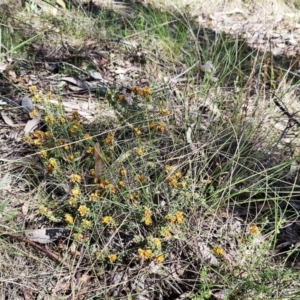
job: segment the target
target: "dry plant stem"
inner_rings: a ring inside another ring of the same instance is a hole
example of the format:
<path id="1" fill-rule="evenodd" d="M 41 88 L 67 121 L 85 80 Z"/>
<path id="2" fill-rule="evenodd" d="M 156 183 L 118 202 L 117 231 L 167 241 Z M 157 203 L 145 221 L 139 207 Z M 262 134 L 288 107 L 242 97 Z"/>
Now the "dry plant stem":
<path id="1" fill-rule="evenodd" d="M 18 240 L 22 241 L 30 245 L 36 249 L 46 254 L 49 258 L 66 266 L 68 265 L 62 261 L 61 261 L 59 257 L 42 246 L 41 246 L 34 242 L 25 238 L 25 237 L 10 233 L 0 233 L 0 235 L 8 236 L 8 237 L 17 239 Z"/>
<path id="2" fill-rule="evenodd" d="M 81 247 L 80 256 L 77 263 L 75 267 L 72 271 L 73 274 L 71 282 L 72 296 L 73 294 L 72 300 L 76 300 L 75 293 L 75 286 L 76 288 L 75 278 L 77 271 L 82 261 L 85 256 L 86 251 L 85 250 L 84 246 Z"/>

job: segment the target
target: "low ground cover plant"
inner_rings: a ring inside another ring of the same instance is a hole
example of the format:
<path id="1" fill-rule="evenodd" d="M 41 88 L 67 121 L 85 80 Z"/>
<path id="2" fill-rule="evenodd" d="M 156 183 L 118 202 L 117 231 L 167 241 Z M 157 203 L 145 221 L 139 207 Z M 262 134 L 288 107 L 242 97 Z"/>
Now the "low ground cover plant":
<path id="1" fill-rule="evenodd" d="M 296 228 L 298 222 L 297 147 L 298 132 L 297 115 L 288 99 L 296 99 L 295 88 L 298 78 L 275 68 L 269 55 L 247 48 L 243 42 L 199 28 L 189 13 L 177 9 L 167 12 L 148 7 L 131 5 L 137 17 L 100 9 L 90 14 L 80 6 L 69 6 L 71 16 L 39 15 L 28 8 L 20 12 L 33 31 L 38 20 L 45 33 L 37 36 L 36 45 L 26 40 L 19 49 L 30 51 L 31 62 L 36 70 L 21 61 L 0 72 L 4 81 L 19 88 L 32 102 L 32 109 L 24 116 L 14 111 L 10 115 L 13 120 L 39 120 L 39 127 L 22 135 L 21 143 L 29 165 L 22 164 L 24 157 L 1 161 L 1 178 L 0 187 L 5 201 L 0 206 L 0 245 L 3 255 L 1 271 L 1 292 L 8 299 L 18 299 L 26 294 L 27 299 L 176 299 L 293 299 L 299 292 L 295 284 L 298 274 L 293 268 L 298 265 Z M 21 233 L 44 227 L 62 229 L 65 235 L 44 247 L 35 249 L 28 239 L 20 239 Z M 84 101 L 96 100 L 98 106 L 89 114 L 78 105 L 74 110 L 67 105 L 81 94 L 88 94 Z M 109 77 L 104 85 L 91 85 L 99 73 Z M 43 39 L 51 39 L 54 48 L 50 50 L 40 44 Z M 77 94 L 67 90 L 64 80 L 76 85 Z M 88 26 L 71 26 L 74 15 Z M 96 47 L 93 41 L 100 34 L 101 45 Z M 21 68 L 28 70 L 28 78 L 23 78 Z M 13 281 L 7 274 L 10 267 L 15 276 Z M 18 192 L 9 190 L 8 186 L 19 187 Z M 21 191 L 20 182 L 26 182 L 26 187 Z M 75 39 L 81 39 L 79 48 Z"/>

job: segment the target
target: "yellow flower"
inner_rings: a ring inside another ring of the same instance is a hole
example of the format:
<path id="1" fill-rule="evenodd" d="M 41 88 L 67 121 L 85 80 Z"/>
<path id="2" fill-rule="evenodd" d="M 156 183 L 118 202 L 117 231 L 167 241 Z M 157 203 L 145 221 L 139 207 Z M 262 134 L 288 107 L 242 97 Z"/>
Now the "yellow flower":
<path id="1" fill-rule="evenodd" d="M 71 182 L 76 183 L 74 182 L 80 183 L 81 181 L 81 176 L 76 174 L 71 174 L 70 179 Z"/>
<path id="2" fill-rule="evenodd" d="M 144 250 L 140 248 L 138 250 L 139 257 L 143 259 L 149 259 L 153 257 L 152 250 L 150 249 L 146 249 Z"/>
<path id="3" fill-rule="evenodd" d="M 114 141 L 114 134 L 112 132 L 108 132 L 107 136 L 104 140 L 105 144 L 112 144 Z"/>
<path id="4" fill-rule="evenodd" d="M 136 149 L 136 153 L 140 156 L 144 155 L 142 154 L 144 153 L 142 148 L 141 147 Z"/>
<path id="5" fill-rule="evenodd" d="M 84 205 L 80 205 L 78 209 L 79 214 L 83 217 L 84 216 L 89 212 L 89 208 Z"/>
<path id="6" fill-rule="evenodd" d="M 45 215 L 46 214 L 48 210 L 47 207 L 43 206 L 40 206 L 38 212 L 40 213 L 38 214 Z"/>
<path id="7" fill-rule="evenodd" d="M 67 159 L 70 163 L 71 162 L 75 159 L 75 156 L 73 155 L 69 155 L 68 157 L 67 155 Z"/>
<path id="8" fill-rule="evenodd" d="M 89 199 L 91 202 L 95 202 L 99 200 L 99 191 L 96 191 L 92 193 L 91 194 L 89 198 Z"/>
<path id="9" fill-rule="evenodd" d="M 161 263 L 164 261 L 164 257 L 163 254 L 160 254 L 155 258 L 156 262 Z"/>
<path id="10" fill-rule="evenodd" d="M 162 116 L 168 116 L 170 113 L 170 111 L 166 109 L 162 109 L 160 112 Z"/>
<path id="11" fill-rule="evenodd" d="M 152 220 L 151 219 L 152 213 L 149 207 L 145 206 L 144 207 L 144 221 L 145 225 L 149 226 L 150 225 L 152 224 Z"/>
<path id="12" fill-rule="evenodd" d="M 181 211 L 177 211 L 175 215 L 177 223 L 180 224 L 183 222 L 183 213 Z"/>
<path id="13" fill-rule="evenodd" d="M 56 158 L 51 158 L 48 160 L 50 167 L 51 165 L 54 169 L 57 168 L 57 163 L 55 159 Z"/>
<path id="14" fill-rule="evenodd" d="M 73 236 L 74 240 L 78 242 L 82 242 L 83 240 L 83 235 L 79 233 L 74 233 Z"/>
<path id="15" fill-rule="evenodd" d="M 162 124 L 157 124 L 156 129 L 161 132 L 165 132 L 165 130 L 166 130 L 164 125 Z"/>
<path id="16" fill-rule="evenodd" d="M 54 118 L 53 115 L 47 115 L 47 117 L 46 115 L 44 119 L 47 124 L 52 124 L 54 122 Z"/>
<path id="17" fill-rule="evenodd" d="M 137 94 L 135 95 L 141 94 L 141 89 L 138 89 L 140 88 L 133 86 L 135 87 L 131 87 L 133 88 L 131 89 L 134 94 Z"/>
<path id="18" fill-rule="evenodd" d="M 170 173 L 174 168 L 174 167 L 170 165 L 166 165 L 165 167 L 165 171 L 166 173 Z"/>
<path id="19" fill-rule="evenodd" d="M 46 138 L 52 138 L 53 137 L 52 133 L 47 131 L 48 132 L 44 132 L 46 133 L 44 134 Z"/>
<path id="20" fill-rule="evenodd" d="M 108 224 L 113 222 L 114 221 L 113 217 L 109 216 L 105 216 L 104 218 L 103 216 L 102 223 L 104 224 Z"/>
<path id="21" fill-rule="evenodd" d="M 117 255 L 113 254 L 109 254 L 111 255 L 108 255 L 109 260 L 112 264 L 113 263 L 117 260 Z"/>
<path id="22" fill-rule="evenodd" d="M 68 214 L 65 214 L 65 221 L 70 224 L 73 224 L 74 222 L 74 217 L 73 219 L 72 215 Z"/>
<path id="23" fill-rule="evenodd" d="M 150 123 L 149 128 L 151 129 L 155 129 L 157 125 L 154 123 Z"/>
<path id="24" fill-rule="evenodd" d="M 172 235 L 168 228 L 164 227 L 163 227 L 160 232 L 161 234 L 161 236 L 166 237 L 171 237 Z"/>
<path id="25" fill-rule="evenodd" d="M 151 90 L 150 87 L 143 87 L 142 92 L 142 96 L 145 97 L 149 96 L 151 94 Z"/>
<path id="26" fill-rule="evenodd" d="M 37 94 L 35 94 L 32 98 L 32 102 L 34 103 L 39 101 L 40 100 L 40 96 Z"/>
<path id="27" fill-rule="evenodd" d="M 47 156 L 47 152 L 45 150 L 41 150 L 43 151 L 39 151 L 41 152 L 39 153 L 42 158 L 45 158 Z"/>
<path id="28" fill-rule="evenodd" d="M 38 90 L 36 86 L 29 86 L 29 88 L 28 88 L 30 93 L 34 94 L 38 92 Z"/>
<path id="29" fill-rule="evenodd" d="M 120 187 L 125 187 L 125 182 L 123 181 L 119 181 L 118 184 Z"/>
<path id="30" fill-rule="evenodd" d="M 39 130 L 38 130 L 34 132 L 33 135 L 34 138 L 38 138 L 43 139 L 44 137 L 44 132 L 43 132 Z"/>
<path id="31" fill-rule="evenodd" d="M 168 184 L 171 188 L 177 188 L 179 184 L 179 183 L 175 176 L 171 176 L 167 178 L 166 179 L 166 180 Z"/>
<path id="32" fill-rule="evenodd" d="M 152 222 L 151 218 L 145 218 L 144 221 L 145 225 L 149 226 L 150 224 L 151 226 Z"/>
<path id="33" fill-rule="evenodd" d="M 164 217 L 171 223 L 174 223 L 176 220 L 176 216 L 170 215 L 172 214 L 168 214 Z"/>
<path id="34" fill-rule="evenodd" d="M 85 229 L 86 228 L 92 227 L 91 226 L 91 221 L 90 221 L 86 219 L 82 219 L 81 226 L 81 227 Z"/>
<path id="35" fill-rule="evenodd" d="M 250 228 L 250 234 L 253 235 L 260 233 L 260 232 L 259 228 L 255 225 L 252 225 Z"/>
<path id="36" fill-rule="evenodd" d="M 95 169 L 90 169 L 90 174 L 91 176 L 95 176 Z"/>
<path id="37" fill-rule="evenodd" d="M 221 247 L 217 246 L 214 246 L 212 250 L 212 252 L 213 254 L 224 255 L 224 251 Z"/>
<path id="38" fill-rule="evenodd" d="M 138 175 L 135 179 L 137 183 L 147 183 L 147 178 L 143 175 Z"/>
<path id="39" fill-rule="evenodd" d="M 71 134 L 72 133 L 74 133 L 78 130 L 78 126 L 76 125 L 72 125 L 70 129 Z"/>
<path id="40" fill-rule="evenodd" d="M 159 238 L 154 238 L 153 237 L 152 242 L 155 246 L 156 248 L 160 249 L 161 247 L 161 242 Z"/>
<path id="41" fill-rule="evenodd" d="M 77 203 L 78 202 L 76 198 L 72 197 L 71 198 L 70 197 L 68 201 L 67 201 L 70 206 L 75 206 Z"/>
<path id="42" fill-rule="evenodd" d="M 94 147 L 88 147 L 86 151 L 88 153 L 94 155 Z"/>
<path id="43" fill-rule="evenodd" d="M 152 251 L 151 249 L 147 249 L 145 250 L 144 251 L 144 255 L 146 259 L 148 259 L 152 257 L 153 256 Z"/>
<path id="44" fill-rule="evenodd" d="M 75 197 L 80 195 L 81 193 L 79 189 L 77 188 L 75 188 L 71 190 L 72 197 L 73 195 Z"/>
<path id="45" fill-rule="evenodd" d="M 63 150 L 69 151 L 70 149 L 69 145 L 65 145 L 63 148 L 65 149 Z"/>
<path id="46" fill-rule="evenodd" d="M 121 169 L 120 172 L 121 177 L 122 176 L 126 176 L 127 172 L 126 169 Z"/>
<path id="47" fill-rule="evenodd" d="M 182 176 L 181 172 L 176 172 L 174 175 L 174 176 L 176 179 L 180 179 Z"/>
<path id="48" fill-rule="evenodd" d="M 180 183 L 182 188 L 186 188 L 187 184 L 186 181 L 183 181 Z"/>
<path id="49" fill-rule="evenodd" d="M 35 119 L 39 117 L 39 113 L 38 113 L 37 109 L 33 109 L 29 114 L 29 116 L 33 119 Z"/>
<path id="50" fill-rule="evenodd" d="M 140 257 L 140 258 L 144 258 L 144 250 L 140 248 L 138 249 L 138 253 Z"/>
<path id="51" fill-rule="evenodd" d="M 151 217 L 152 215 L 152 213 L 149 207 L 145 206 L 144 207 L 144 211 L 145 217 Z"/>
<path id="52" fill-rule="evenodd" d="M 33 141 L 33 145 L 38 146 L 42 145 L 41 141 L 39 140 L 41 139 L 34 139 Z"/>
<path id="53" fill-rule="evenodd" d="M 63 117 L 59 117 L 58 120 L 59 123 L 64 124 L 66 121 L 67 120 Z"/>
<path id="54" fill-rule="evenodd" d="M 139 136 L 142 134 L 141 130 L 135 127 L 134 130 L 135 134 Z"/>
<path id="55" fill-rule="evenodd" d="M 91 139 L 91 136 L 88 134 L 84 134 L 83 138 L 84 136 L 84 139 Z"/>

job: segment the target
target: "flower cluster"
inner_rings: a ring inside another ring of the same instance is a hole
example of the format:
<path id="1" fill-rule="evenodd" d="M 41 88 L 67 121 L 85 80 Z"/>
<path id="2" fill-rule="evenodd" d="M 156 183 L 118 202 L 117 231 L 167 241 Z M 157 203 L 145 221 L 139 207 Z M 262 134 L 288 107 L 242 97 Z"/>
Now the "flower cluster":
<path id="1" fill-rule="evenodd" d="M 138 254 L 139 258 L 144 259 L 155 259 L 153 260 L 161 264 L 164 260 L 164 256 L 161 251 L 161 241 L 159 238 L 149 237 L 147 239 L 147 245 L 144 249 L 140 248 L 138 248 Z"/>
<path id="2" fill-rule="evenodd" d="M 164 217 L 171 223 L 176 223 L 181 224 L 183 221 L 183 213 L 180 211 L 178 211 L 174 214 L 169 214 Z"/>
<path id="3" fill-rule="evenodd" d="M 259 234 L 260 232 L 259 228 L 255 225 L 252 225 L 250 228 L 250 234 L 253 235 Z"/>
<path id="4" fill-rule="evenodd" d="M 185 189 L 187 184 L 185 180 L 181 180 L 182 176 L 181 172 L 175 172 L 167 177 L 166 180 L 167 183 L 170 188 L 178 188 L 180 187 Z M 169 169 L 171 167 L 169 166 L 168 166 Z M 167 166 L 165 167 L 167 168 Z"/>
<path id="5" fill-rule="evenodd" d="M 164 132 L 166 131 L 166 128 L 164 124 L 160 123 L 156 124 L 158 123 L 151 123 L 149 126 L 150 129 L 158 131 L 163 133 Z"/>
<path id="6" fill-rule="evenodd" d="M 116 194 L 117 190 L 116 186 L 110 183 L 111 182 L 107 179 L 104 180 L 99 182 L 99 187 L 102 192 L 105 192 L 111 194 Z"/>
<path id="7" fill-rule="evenodd" d="M 144 224 L 148 226 L 152 224 L 152 220 L 151 218 L 153 214 L 152 213 L 149 207 L 148 206 L 144 206 L 144 213 L 143 222 L 146 223 Z"/>
<path id="8" fill-rule="evenodd" d="M 212 252 L 214 254 L 220 255 L 224 255 L 224 249 L 219 246 L 217 246 L 217 245 L 213 247 Z"/>

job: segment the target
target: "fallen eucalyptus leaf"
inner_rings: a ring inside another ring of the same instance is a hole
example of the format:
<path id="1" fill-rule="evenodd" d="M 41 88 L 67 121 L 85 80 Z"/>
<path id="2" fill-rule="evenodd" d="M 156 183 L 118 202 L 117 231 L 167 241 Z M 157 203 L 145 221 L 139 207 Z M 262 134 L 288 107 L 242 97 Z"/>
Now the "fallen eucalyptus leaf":
<path id="1" fill-rule="evenodd" d="M 41 120 L 36 119 L 32 119 L 28 121 L 25 126 L 24 131 L 25 133 L 29 133 L 34 131 L 35 128 L 39 125 L 40 121 Z"/>
<path id="2" fill-rule="evenodd" d="M 18 124 L 14 124 L 14 123 L 10 117 L 6 114 L 3 112 L 2 111 L 1 115 L 5 123 L 11 127 L 19 127 L 19 126 Z"/>

